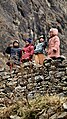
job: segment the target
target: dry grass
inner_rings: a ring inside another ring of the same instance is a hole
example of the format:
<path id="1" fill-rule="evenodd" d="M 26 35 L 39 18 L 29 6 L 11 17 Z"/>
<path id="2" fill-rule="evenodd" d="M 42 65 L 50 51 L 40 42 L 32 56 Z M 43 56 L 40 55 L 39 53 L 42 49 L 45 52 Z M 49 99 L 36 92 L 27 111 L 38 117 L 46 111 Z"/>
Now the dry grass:
<path id="1" fill-rule="evenodd" d="M 37 119 L 37 117 L 46 111 L 50 108 L 52 107 L 53 109 L 53 111 L 58 112 L 56 111 L 61 112 L 62 111 L 61 108 L 62 110 L 62 105 L 67 99 L 67 98 L 62 97 L 64 98 L 59 98 L 57 95 L 53 96 L 45 95 L 47 96 L 37 96 L 36 99 L 29 100 L 29 104 L 31 105 L 27 105 L 27 103 L 25 99 L 22 100 L 22 99 L 18 101 L 14 104 L 10 106 L 0 110 L 0 118 L 5 119 L 4 117 L 6 117 L 6 119 L 11 115 L 15 115 L 15 114 L 21 117 L 23 118 L 21 119 Z"/>

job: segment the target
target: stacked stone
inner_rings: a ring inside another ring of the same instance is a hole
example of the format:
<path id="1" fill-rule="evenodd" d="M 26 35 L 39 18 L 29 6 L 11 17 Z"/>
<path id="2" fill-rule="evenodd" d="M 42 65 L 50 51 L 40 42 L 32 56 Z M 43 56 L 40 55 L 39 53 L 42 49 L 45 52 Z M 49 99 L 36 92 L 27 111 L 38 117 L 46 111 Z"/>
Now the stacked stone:
<path id="1" fill-rule="evenodd" d="M 67 61 L 65 60 L 62 62 L 61 62 L 57 60 L 53 60 L 49 62 L 45 62 L 44 65 L 45 66 L 37 66 L 32 63 L 28 62 L 23 64 L 21 67 L 19 66 L 14 67 L 12 71 L 13 72 L 9 72 L 11 71 L 3 68 L 4 67 L 0 68 L 0 102 L 2 102 L 6 103 L 7 98 L 8 100 L 9 101 L 7 102 L 12 103 L 12 101 L 15 101 L 24 96 L 27 96 L 29 98 L 34 98 L 36 95 L 37 94 L 45 95 L 47 93 L 50 95 L 58 94 L 60 96 L 66 96 L 67 94 Z"/>

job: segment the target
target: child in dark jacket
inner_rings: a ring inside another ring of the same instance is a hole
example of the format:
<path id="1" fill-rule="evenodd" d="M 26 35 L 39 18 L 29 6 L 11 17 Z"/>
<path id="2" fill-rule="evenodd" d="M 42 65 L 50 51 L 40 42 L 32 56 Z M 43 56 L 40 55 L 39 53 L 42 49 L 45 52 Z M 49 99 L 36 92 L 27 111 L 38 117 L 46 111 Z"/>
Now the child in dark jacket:
<path id="1" fill-rule="evenodd" d="M 20 64 L 20 61 L 22 54 L 21 48 L 19 48 L 19 42 L 17 40 L 13 42 L 13 48 L 11 48 L 11 54 L 10 55 L 11 59 L 13 59 L 15 64 Z"/>
<path id="2" fill-rule="evenodd" d="M 18 41 L 14 41 L 13 43 L 13 47 L 10 47 L 5 50 L 8 52 L 5 52 L 10 54 L 10 58 L 8 62 L 7 61 L 7 65 L 10 67 L 10 71 L 12 71 L 12 68 L 14 64 L 19 65 L 20 65 L 20 60 L 22 55 L 21 48 L 19 48 L 19 42 Z"/>
<path id="3" fill-rule="evenodd" d="M 8 45 L 8 46 L 5 51 L 4 54 L 6 53 L 6 54 L 10 55 L 11 53 L 11 48 L 13 47 L 13 43 L 11 41 Z"/>

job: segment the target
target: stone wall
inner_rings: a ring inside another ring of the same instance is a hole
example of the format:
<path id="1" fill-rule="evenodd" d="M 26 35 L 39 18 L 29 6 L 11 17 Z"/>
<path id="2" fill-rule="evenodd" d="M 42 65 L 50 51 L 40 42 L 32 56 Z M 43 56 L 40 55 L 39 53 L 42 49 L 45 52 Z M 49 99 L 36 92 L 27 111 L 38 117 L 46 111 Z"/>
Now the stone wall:
<path id="1" fill-rule="evenodd" d="M 49 62 L 45 62 L 44 65 L 45 66 L 39 66 L 41 65 L 36 66 L 35 64 L 30 62 L 24 63 L 25 64 L 21 65 L 21 67 L 19 66 L 13 67 L 12 71 L 10 73 L 8 66 L 0 68 L 0 102 L 3 103 L 3 102 L 8 104 L 9 103 L 13 103 L 11 102 L 15 101 L 24 96 L 25 97 L 26 95 L 28 99 L 31 98 L 35 98 L 37 94 L 45 95 L 46 93 L 50 95 L 53 95 L 58 94 L 60 96 L 67 96 L 67 62 L 65 59 L 62 63 L 60 60 L 53 60 Z"/>

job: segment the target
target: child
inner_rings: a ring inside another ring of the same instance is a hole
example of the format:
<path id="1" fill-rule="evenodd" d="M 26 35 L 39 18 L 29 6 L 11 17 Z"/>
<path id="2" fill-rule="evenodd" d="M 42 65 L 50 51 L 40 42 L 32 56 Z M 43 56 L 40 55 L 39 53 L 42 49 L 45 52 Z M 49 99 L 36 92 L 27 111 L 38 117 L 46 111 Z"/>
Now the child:
<path id="1" fill-rule="evenodd" d="M 7 65 L 10 67 L 10 71 L 12 71 L 12 68 L 14 64 L 19 65 L 20 64 L 20 60 L 22 55 L 21 50 L 21 48 L 19 48 L 19 42 L 16 40 L 15 40 L 12 45 L 11 44 L 8 48 L 7 46 L 6 53 L 10 54 L 10 57 L 8 63 L 7 61 Z"/>
<path id="2" fill-rule="evenodd" d="M 44 39 L 42 35 L 39 39 L 39 42 L 36 46 L 35 51 L 34 49 L 35 59 L 35 63 L 38 64 L 44 65 L 43 64 L 43 62 L 45 58 L 44 53 L 46 45 L 46 42 L 44 42 Z"/>
<path id="3" fill-rule="evenodd" d="M 13 47 L 13 43 L 11 41 L 8 45 L 8 46 L 5 51 L 4 54 L 6 53 L 6 54 L 10 55 L 11 53 L 11 48 Z"/>
<path id="4" fill-rule="evenodd" d="M 24 54 L 22 56 L 21 61 L 24 62 L 28 61 L 32 61 L 32 59 L 34 52 L 34 47 L 31 42 L 33 41 L 29 38 L 27 39 L 26 39 L 25 43 L 26 43 L 24 48 L 22 50 Z"/>
<path id="5" fill-rule="evenodd" d="M 20 60 L 22 55 L 21 48 L 19 48 L 19 43 L 16 39 L 13 43 L 13 48 L 11 48 L 11 54 L 10 55 L 11 59 L 13 59 L 15 64 L 20 64 Z"/>
<path id="6" fill-rule="evenodd" d="M 49 34 L 50 32 L 50 36 L 48 46 L 47 52 L 48 56 L 48 60 L 50 58 L 54 58 L 55 57 L 56 58 L 60 56 L 60 40 L 58 36 L 58 29 L 54 28 L 51 28 Z"/>

